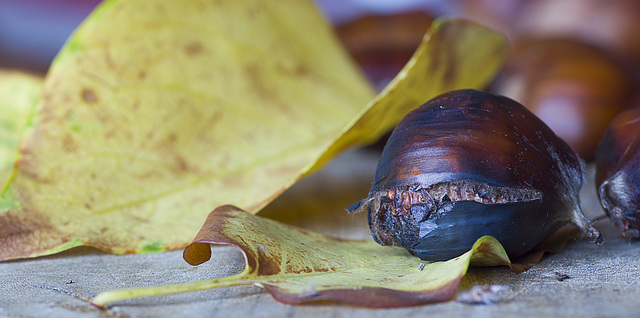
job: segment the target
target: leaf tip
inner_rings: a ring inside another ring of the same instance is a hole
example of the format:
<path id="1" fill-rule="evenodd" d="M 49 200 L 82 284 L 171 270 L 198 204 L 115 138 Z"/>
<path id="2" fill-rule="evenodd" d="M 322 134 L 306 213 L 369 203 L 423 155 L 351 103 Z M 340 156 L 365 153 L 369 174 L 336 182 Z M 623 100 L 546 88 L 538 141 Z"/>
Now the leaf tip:
<path id="1" fill-rule="evenodd" d="M 106 309 L 104 308 L 108 303 L 109 302 L 105 302 L 103 294 L 106 294 L 104 293 L 100 293 L 90 301 L 90 304 L 95 307 L 101 309 Z"/>

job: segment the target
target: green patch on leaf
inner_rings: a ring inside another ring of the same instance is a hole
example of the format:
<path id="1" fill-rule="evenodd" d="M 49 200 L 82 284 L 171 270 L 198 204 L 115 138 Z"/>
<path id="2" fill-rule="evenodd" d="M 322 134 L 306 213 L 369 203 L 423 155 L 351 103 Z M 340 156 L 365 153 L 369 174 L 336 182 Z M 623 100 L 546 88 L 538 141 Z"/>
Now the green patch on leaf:
<path id="1" fill-rule="evenodd" d="M 149 243 L 147 242 L 143 242 L 139 248 L 137 250 L 138 253 L 160 252 L 165 250 L 162 245 L 162 241 L 161 240 L 157 240 Z"/>
<path id="2" fill-rule="evenodd" d="M 20 206 L 20 202 L 15 196 L 13 190 L 13 188 L 9 185 L 4 189 L 0 195 L 0 212 L 6 211 L 12 209 L 16 209 Z"/>

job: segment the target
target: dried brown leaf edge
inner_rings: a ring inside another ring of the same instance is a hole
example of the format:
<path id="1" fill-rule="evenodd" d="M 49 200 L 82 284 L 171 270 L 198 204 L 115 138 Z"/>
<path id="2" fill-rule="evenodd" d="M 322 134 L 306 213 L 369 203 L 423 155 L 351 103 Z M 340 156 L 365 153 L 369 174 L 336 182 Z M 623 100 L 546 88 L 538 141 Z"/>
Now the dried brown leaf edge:
<path id="1" fill-rule="evenodd" d="M 227 205 L 215 209 L 209 216 L 194 240 L 184 251 L 184 258 L 190 265 L 199 265 L 211 259 L 210 244 L 235 246 L 243 252 L 246 263 L 245 269 L 237 275 L 200 282 L 166 286 L 127 289 L 103 292 L 93 299 L 92 304 L 103 307 L 113 302 L 136 297 L 166 294 L 237 285 L 256 285 L 265 289 L 278 301 L 289 304 L 298 304 L 311 301 L 330 300 L 357 306 L 376 308 L 404 307 L 450 300 L 454 295 L 469 266 L 512 266 L 499 241 L 487 236 L 480 238 L 468 252 L 456 258 L 442 262 L 424 262 L 400 248 L 381 246 L 371 240 L 363 241 L 338 239 L 278 222 L 251 214 L 236 207 Z M 519 267 L 512 267 L 515 272 Z"/>

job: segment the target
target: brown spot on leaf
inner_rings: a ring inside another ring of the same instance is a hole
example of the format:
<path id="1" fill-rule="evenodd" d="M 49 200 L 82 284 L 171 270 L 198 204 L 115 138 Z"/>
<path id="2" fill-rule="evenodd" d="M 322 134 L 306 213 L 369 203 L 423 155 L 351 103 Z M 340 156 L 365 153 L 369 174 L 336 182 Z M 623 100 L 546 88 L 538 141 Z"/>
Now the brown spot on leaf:
<path id="1" fill-rule="evenodd" d="M 8 211 L 0 214 L 0 261 L 9 259 L 24 258 L 29 257 L 34 251 L 36 252 L 49 249 L 64 243 L 67 239 L 65 235 L 56 231 L 44 218 L 35 215 L 27 210 L 22 209 L 18 211 Z"/>
<path id="2" fill-rule="evenodd" d="M 222 119 L 223 115 L 223 113 L 221 112 L 216 112 L 212 114 L 207 121 L 207 127 L 210 127 L 216 125 Z"/>
<path id="3" fill-rule="evenodd" d="M 73 153 L 77 151 L 78 150 L 78 146 L 75 140 L 71 135 L 67 134 L 63 137 L 63 138 L 62 142 L 64 151 L 69 153 Z"/>
<path id="4" fill-rule="evenodd" d="M 98 101 L 97 97 L 93 91 L 90 89 L 86 88 L 82 90 L 82 96 L 85 101 L 92 104 L 97 102 Z"/>
<path id="5" fill-rule="evenodd" d="M 115 138 L 116 134 L 117 136 L 117 131 L 113 129 L 111 129 L 105 133 L 104 137 L 106 140 Z"/>
<path id="6" fill-rule="evenodd" d="M 173 169 L 180 173 L 182 173 L 186 172 L 191 169 L 190 168 L 188 164 L 184 158 L 182 156 L 176 155 L 175 157 L 174 155 L 173 165 Z"/>
<path id="7" fill-rule="evenodd" d="M 199 42 L 191 42 L 184 47 L 185 53 L 190 56 L 194 56 L 202 53 L 203 49 L 203 47 L 201 43 Z"/>
<path id="8" fill-rule="evenodd" d="M 316 75 L 313 70 L 309 66 L 305 64 L 300 63 L 292 66 L 279 64 L 277 66 L 279 71 L 292 77 L 299 78 L 312 78 Z"/>
<path id="9" fill-rule="evenodd" d="M 275 103 L 276 97 L 265 81 L 267 77 L 263 75 L 264 71 L 256 64 L 248 64 L 245 68 L 247 83 L 251 92 L 259 97 L 264 100 L 269 101 L 275 105 L 279 105 L 279 103 Z"/>

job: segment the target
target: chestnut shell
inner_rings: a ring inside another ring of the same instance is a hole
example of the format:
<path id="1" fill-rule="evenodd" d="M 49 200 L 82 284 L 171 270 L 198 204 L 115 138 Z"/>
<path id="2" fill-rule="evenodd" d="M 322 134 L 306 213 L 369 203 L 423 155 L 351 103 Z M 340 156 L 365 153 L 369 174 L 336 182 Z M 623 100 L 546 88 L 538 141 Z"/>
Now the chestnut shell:
<path id="1" fill-rule="evenodd" d="M 451 259 L 468 251 L 477 239 L 485 235 L 491 235 L 500 241 L 510 257 L 518 257 L 529 251 L 567 223 L 574 223 L 587 235 L 599 238 L 599 232 L 593 228 L 580 210 L 578 193 L 583 179 L 582 165 L 576 153 L 540 120 L 523 106 L 508 98 L 474 90 L 459 90 L 440 95 L 408 114 L 396 127 L 384 148 L 368 198 L 356 203 L 350 210 L 367 210 L 372 234 L 375 240 L 382 245 L 400 245 L 423 260 L 434 261 Z"/>
<path id="2" fill-rule="evenodd" d="M 623 112 L 612 121 L 599 145 L 596 160 L 597 169 L 596 174 L 596 183 L 602 205 L 610 219 L 615 223 L 624 237 L 639 238 L 640 234 L 640 107 Z"/>

